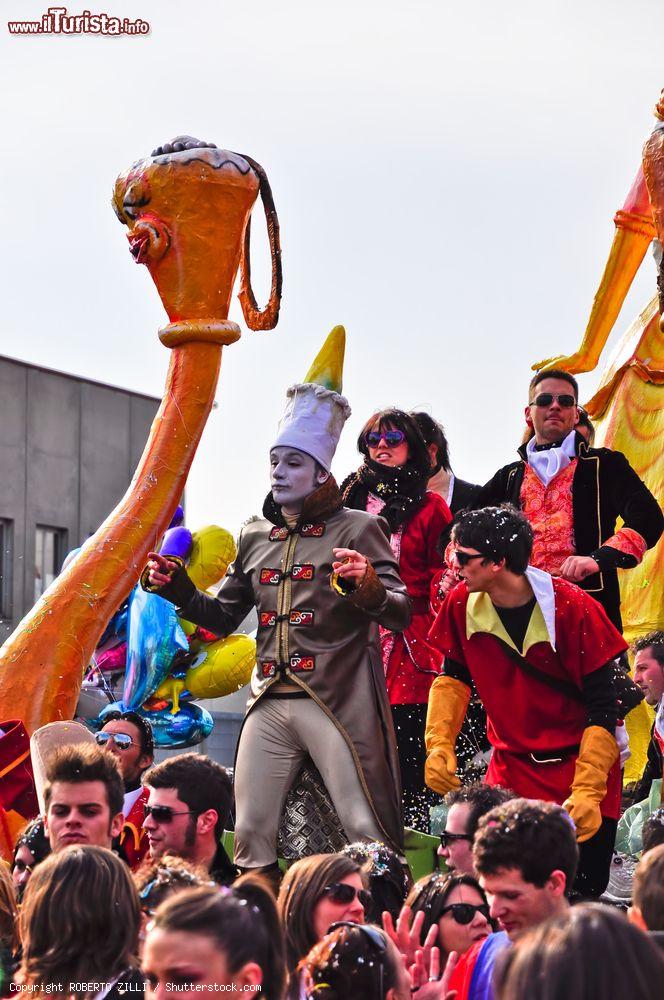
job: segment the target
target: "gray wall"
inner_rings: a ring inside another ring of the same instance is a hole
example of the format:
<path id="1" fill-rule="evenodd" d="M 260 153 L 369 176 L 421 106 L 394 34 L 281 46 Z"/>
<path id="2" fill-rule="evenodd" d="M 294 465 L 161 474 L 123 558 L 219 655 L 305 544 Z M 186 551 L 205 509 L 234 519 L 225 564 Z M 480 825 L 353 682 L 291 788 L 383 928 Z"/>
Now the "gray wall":
<path id="1" fill-rule="evenodd" d="M 12 617 L 0 620 L 0 642 L 9 635 L 34 602 L 35 526 L 40 523 L 67 531 L 67 550 L 80 545 L 100 524 L 125 493 L 148 436 L 159 400 L 32 366 L 0 356 L 0 518 L 13 521 L 11 568 Z"/>

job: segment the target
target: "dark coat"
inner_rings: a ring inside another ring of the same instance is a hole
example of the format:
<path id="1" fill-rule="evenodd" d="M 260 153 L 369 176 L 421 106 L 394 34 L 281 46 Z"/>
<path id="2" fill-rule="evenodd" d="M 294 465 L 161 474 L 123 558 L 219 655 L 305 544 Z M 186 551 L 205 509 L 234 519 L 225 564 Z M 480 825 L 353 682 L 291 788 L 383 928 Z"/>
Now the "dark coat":
<path id="1" fill-rule="evenodd" d="M 179 606 L 184 618 L 223 636 L 232 633 L 254 605 L 258 611 L 257 662 L 252 675 L 248 714 L 275 681 L 286 679 L 300 686 L 327 713 L 350 747 L 361 784 L 387 843 L 400 853 L 403 841 L 399 764 L 383 669 L 378 625 L 400 632 L 410 624 L 411 605 L 388 539 L 388 523 L 367 513 L 344 509 L 336 483 L 331 479 L 307 498 L 301 517 L 293 530 L 288 528 L 270 494 L 264 508 L 265 517 L 246 524 L 240 536 L 237 556 L 215 598 L 198 591 L 183 570 L 159 593 Z M 371 566 L 361 586 L 343 596 L 330 585 L 334 547 L 355 549 L 368 558 Z"/>
<path id="2" fill-rule="evenodd" d="M 577 431 L 575 445 L 578 459 L 572 485 L 573 520 L 575 548 L 577 555 L 590 556 L 599 564 L 600 572 L 587 577 L 579 585 L 601 603 L 609 618 L 618 629 L 622 630 L 617 569 L 631 568 L 637 564 L 636 558 L 604 543 L 616 533 L 617 518 L 622 518 L 624 526 L 640 533 L 649 549 L 656 544 L 664 527 L 664 517 L 657 501 L 621 452 L 603 448 L 591 448 Z M 526 445 L 519 449 L 520 459 L 500 469 L 480 491 L 473 503 L 473 509 L 509 502 L 521 509 L 520 495 L 526 464 Z"/>

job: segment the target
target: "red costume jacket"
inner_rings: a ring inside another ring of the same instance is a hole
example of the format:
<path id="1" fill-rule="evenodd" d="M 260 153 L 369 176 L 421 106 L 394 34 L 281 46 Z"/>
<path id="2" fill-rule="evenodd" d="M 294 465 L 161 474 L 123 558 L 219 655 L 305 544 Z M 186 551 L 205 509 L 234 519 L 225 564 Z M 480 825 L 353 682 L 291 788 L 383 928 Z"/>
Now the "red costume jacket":
<path id="1" fill-rule="evenodd" d="M 125 819 L 119 839 L 119 852 L 133 872 L 138 868 L 148 853 L 149 846 L 147 832 L 143 827 L 143 821 L 145 817 L 144 806 L 147 802 L 149 797 L 149 789 L 144 785 Z"/>
<path id="2" fill-rule="evenodd" d="M 529 675 L 512 658 L 504 646 L 515 648 L 486 593 L 469 594 L 464 584 L 458 585 L 444 602 L 429 637 L 444 656 L 467 668 L 487 713 L 487 736 L 494 750 L 486 777 L 487 783 L 512 788 L 519 796 L 542 799 L 562 804 L 571 790 L 578 748 L 587 722 L 586 708 L 581 699 L 583 677 L 605 665 L 625 649 L 626 644 L 599 604 L 573 584 L 558 578 L 552 579 L 555 610 L 555 649 L 552 645 L 540 604 L 536 604 L 525 636 L 523 656 L 533 667 L 555 679 L 572 684 L 579 692 L 578 700 Z M 600 809 L 605 817 L 618 818 L 621 786 L 620 766 L 618 760 L 609 773 L 607 795 Z M 558 756 L 557 750 L 565 751 L 559 763 L 536 763 L 530 754 Z"/>
<path id="3" fill-rule="evenodd" d="M 421 505 L 402 531 L 392 534 L 391 544 L 399 563 L 399 572 L 412 603 L 413 615 L 409 626 L 404 633 L 381 632 L 383 655 L 390 704 L 426 704 L 432 682 L 440 671 L 442 659 L 439 653 L 428 641 L 428 634 L 433 622 L 433 615 L 430 609 L 430 597 L 432 582 L 440 573 L 444 561 L 440 546 L 441 534 L 453 518 L 445 501 L 438 494 L 427 492 Z"/>

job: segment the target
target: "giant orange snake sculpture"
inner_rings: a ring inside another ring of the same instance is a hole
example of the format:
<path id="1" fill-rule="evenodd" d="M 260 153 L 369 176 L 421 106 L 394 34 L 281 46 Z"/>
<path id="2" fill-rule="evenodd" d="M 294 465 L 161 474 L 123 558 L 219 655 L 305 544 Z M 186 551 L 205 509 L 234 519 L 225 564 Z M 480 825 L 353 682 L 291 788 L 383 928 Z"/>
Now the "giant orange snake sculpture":
<path id="1" fill-rule="evenodd" d="M 281 293 L 281 268 L 278 222 L 268 181 L 261 167 L 250 159 L 182 135 L 117 177 L 112 204 L 121 222 L 127 226 L 130 249 L 138 263 L 146 263 L 171 322 L 158 335 L 172 353 L 163 399 L 138 467 L 124 497 L 67 568 L 48 589 L 0 650 L 0 718 L 21 719 L 29 733 L 48 722 L 73 718 L 83 673 L 106 623 L 136 582 L 149 550 L 154 547 L 168 525 L 185 486 L 187 475 L 214 399 L 223 346 L 240 338 L 240 327 L 227 319 L 234 281 L 241 266 L 240 302 L 249 328 L 270 329 L 277 324 Z M 272 257 L 272 285 L 268 305 L 260 311 L 251 290 L 249 258 L 250 212 L 260 190 L 265 210 Z"/>

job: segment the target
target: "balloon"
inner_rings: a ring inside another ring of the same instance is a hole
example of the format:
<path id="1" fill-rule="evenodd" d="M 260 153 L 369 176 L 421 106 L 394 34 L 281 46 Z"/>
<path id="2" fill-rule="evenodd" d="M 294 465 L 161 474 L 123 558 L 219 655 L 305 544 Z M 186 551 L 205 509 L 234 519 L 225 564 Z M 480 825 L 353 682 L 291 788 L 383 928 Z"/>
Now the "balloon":
<path id="1" fill-rule="evenodd" d="M 193 544 L 191 532 L 183 526 L 177 526 L 169 529 L 165 534 L 159 550 L 162 555 L 166 555 L 175 556 L 185 560 L 189 557 Z"/>
<path id="2" fill-rule="evenodd" d="M 171 714 L 169 707 L 149 711 L 141 708 L 133 709 L 151 725 L 156 747 L 178 749 L 194 746 L 209 735 L 213 727 L 213 718 L 207 710 L 195 704 L 183 704 L 176 714 Z M 121 701 L 107 706 L 99 715 L 98 718 L 86 724 L 94 731 L 103 727 L 105 718 L 110 712 L 127 710 Z"/>
<path id="3" fill-rule="evenodd" d="M 184 685 L 193 698 L 210 698 L 223 697 L 238 690 L 249 682 L 256 657 L 256 643 L 251 637 L 241 634 L 234 634 L 202 647 L 195 657 L 184 677 Z"/>
<path id="4" fill-rule="evenodd" d="M 193 546 L 189 561 L 188 574 L 198 588 L 205 591 L 223 578 L 231 562 L 236 558 L 237 550 L 233 537 L 227 530 L 211 524 L 193 533 Z"/>
<path id="5" fill-rule="evenodd" d="M 64 571 L 77 555 L 81 550 L 81 545 L 69 551 L 65 557 L 61 566 L 60 573 Z"/>
<path id="6" fill-rule="evenodd" d="M 126 710 L 138 708 L 166 678 L 176 655 L 188 652 L 188 642 L 180 626 L 174 605 L 155 594 L 147 593 L 137 586 L 130 597 L 126 669 L 122 700 Z"/>
<path id="7" fill-rule="evenodd" d="M 127 621 L 128 601 L 125 601 L 118 610 L 112 617 L 108 623 L 97 645 L 98 650 L 111 640 L 115 643 L 126 640 Z"/>
<path id="8" fill-rule="evenodd" d="M 178 504 L 169 525 L 169 529 L 183 524 L 184 520 L 184 511 L 182 506 Z"/>
<path id="9" fill-rule="evenodd" d="M 127 642 L 122 642 L 117 645 L 95 654 L 94 659 L 97 667 L 105 672 L 117 672 L 125 669 L 127 658 Z"/>

